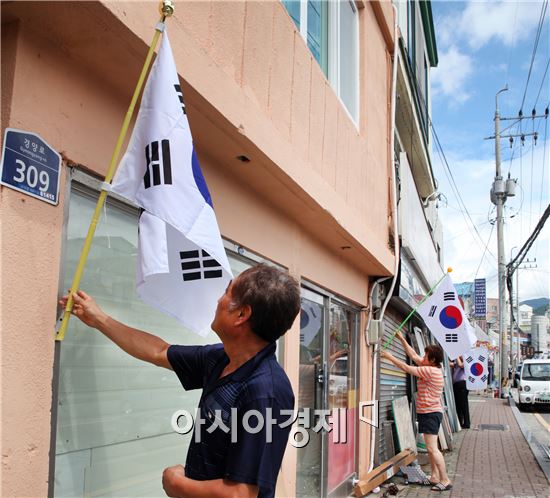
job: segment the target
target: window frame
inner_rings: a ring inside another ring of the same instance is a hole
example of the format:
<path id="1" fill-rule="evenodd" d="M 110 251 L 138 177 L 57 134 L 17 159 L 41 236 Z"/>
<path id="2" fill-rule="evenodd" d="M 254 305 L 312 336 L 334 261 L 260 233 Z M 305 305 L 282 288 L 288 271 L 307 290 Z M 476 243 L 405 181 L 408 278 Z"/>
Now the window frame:
<path id="1" fill-rule="evenodd" d="M 316 63 L 318 63 L 341 103 L 345 111 L 357 129 L 359 129 L 360 117 L 360 36 L 359 10 L 354 0 L 321 1 L 323 12 L 321 17 L 322 31 L 326 28 L 327 38 L 326 55 L 321 49 L 321 62 L 317 61 L 308 44 L 308 8 L 309 0 L 299 0 L 300 4 L 300 20 L 297 29 Z M 356 47 L 354 64 L 355 70 L 355 90 L 353 96 L 356 116 L 354 116 L 342 98 L 340 44 L 341 9 L 347 2 L 353 11 L 356 34 L 354 42 Z M 282 3 L 290 18 L 294 21 L 284 2 Z"/>
<path id="2" fill-rule="evenodd" d="M 360 114 L 360 97 L 359 93 L 360 79 L 360 65 L 359 10 L 353 0 L 340 0 L 335 2 L 329 2 L 328 17 L 328 57 L 329 61 L 327 78 L 333 87 L 347 114 L 358 129 Z M 350 5 L 354 15 L 354 21 L 356 33 L 355 38 L 356 51 L 354 65 L 356 69 L 354 98 L 355 102 L 355 107 L 357 115 L 353 116 L 343 99 L 341 85 L 342 81 L 341 68 L 341 7 L 347 3 Z"/>

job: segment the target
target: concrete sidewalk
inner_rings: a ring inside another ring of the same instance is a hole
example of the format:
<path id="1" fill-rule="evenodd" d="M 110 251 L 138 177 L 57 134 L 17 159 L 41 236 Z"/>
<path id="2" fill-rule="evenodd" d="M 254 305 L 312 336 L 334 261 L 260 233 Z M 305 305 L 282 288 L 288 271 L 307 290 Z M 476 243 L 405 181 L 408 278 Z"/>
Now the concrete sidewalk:
<path id="1" fill-rule="evenodd" d="M 507 400 L 470 395 L 471 428 L 454 435 L 454 451 L 445 454 L 447 469 L 454 488 L 450 491 L 442 492 L 441 496 L 452 498 L 475 498 L 550 497 L 550 484 L 537 462 L 518 425 Z M 407 485 L 399 492 L 398 497 L 418 498 L 439 496 L 439 492 L 431 491 L 429 486 Z M 487 430 L 478 430 L 479 424 L 503 424 L 509 427 L 507 431 Z M 395 478 L 395 482 L 399 484 L 403 483 L 403 479 Z"/>

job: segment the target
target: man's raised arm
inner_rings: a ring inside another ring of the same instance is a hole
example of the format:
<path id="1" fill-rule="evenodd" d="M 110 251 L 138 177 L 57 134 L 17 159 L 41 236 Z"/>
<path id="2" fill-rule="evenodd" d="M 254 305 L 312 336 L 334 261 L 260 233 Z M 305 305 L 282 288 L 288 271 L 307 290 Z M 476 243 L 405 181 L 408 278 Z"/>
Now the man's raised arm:
<path id="1" fill-rule="evenodd" d="M 87 325 L 100 331 L 127 353 L 136 358 L 168 369 L 172 369 L 167 357 L 167 350 L 170 345 L 160 338 L 148 333 L 128 326 L 115 320 L 103 312 L 92 297 L 79 290 L 74 296 L 73 314 Z M 64 296 L 59 303 L 65 306 L 69 296 Z"/>

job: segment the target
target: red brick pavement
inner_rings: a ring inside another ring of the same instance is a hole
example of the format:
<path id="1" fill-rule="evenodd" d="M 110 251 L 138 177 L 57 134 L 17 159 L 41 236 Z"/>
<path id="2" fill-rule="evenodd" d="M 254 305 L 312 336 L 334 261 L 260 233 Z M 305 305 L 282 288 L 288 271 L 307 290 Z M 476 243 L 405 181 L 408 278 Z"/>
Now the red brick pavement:
<path id="1" fill-rule="evenodd" d="M 494 399 L 477 396 L 471 396 L 470 410 L 472 422 L 472 428 L 455 435 L 453 451 L 445 455 L 448 473 L 453 483 L 453 489 L 449 492 L 436 493 L 429 488 L 416 485 L 408 485 L 399 493 L 398 497 L 418 498 L 440 496 L 447 498 L 502 498 L 523 497 L 550 498 L 550 484 L 541 470 L 521 432 L 507 400 Z M 510 431 L 476 430 L 478 424 L 504 424 L 509 426 Z"/>

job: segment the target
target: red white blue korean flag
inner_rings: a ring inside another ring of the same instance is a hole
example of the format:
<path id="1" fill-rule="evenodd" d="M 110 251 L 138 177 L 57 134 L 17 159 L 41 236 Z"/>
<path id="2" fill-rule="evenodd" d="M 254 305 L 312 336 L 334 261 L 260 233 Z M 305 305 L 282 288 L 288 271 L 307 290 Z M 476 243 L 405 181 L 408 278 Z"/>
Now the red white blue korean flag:
<path id="1" fill-rule="evenodd" d="M 426 325 L 439 342 L 449 357 L 454 360 L 459 356 L 464 354 L 477 342 L 472 328 L 464 315 L 462 307 L 451 279 L 448 274 L 429 298 L 417 309 L 417 313 L 422 317 Z"/>
<path id="2" fill-rule="evenodd" d="M 464 371 L 466 378 L 466 386 L 468 390 L 481 390 L 487 388 L 488 372 L 488 350 L 484 347 L 478 347 L 471 350 L 465 355 L 463 357 Z"/>
<path id="3" fill-rule="evenodd" d="M 200 167 L 194 148 L 178 76 L 167 34 L 164 31 L 162 44 L 146 84 L 136 124 L 126 152 L 121 162 L 113 182 L 112 190 L 143 208 L 139 223 L 137 291 L 143 301 L 177 318 L 182 324 L 201 335 L 208 333 L 218 300 L 231 280 L 232 275 L 219 230 L 211 197 Z"/>

